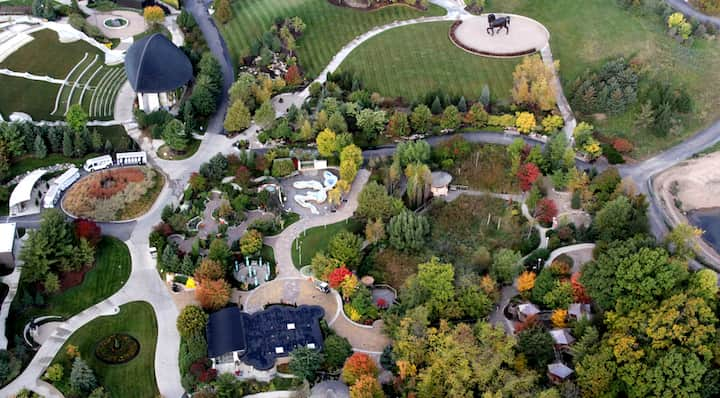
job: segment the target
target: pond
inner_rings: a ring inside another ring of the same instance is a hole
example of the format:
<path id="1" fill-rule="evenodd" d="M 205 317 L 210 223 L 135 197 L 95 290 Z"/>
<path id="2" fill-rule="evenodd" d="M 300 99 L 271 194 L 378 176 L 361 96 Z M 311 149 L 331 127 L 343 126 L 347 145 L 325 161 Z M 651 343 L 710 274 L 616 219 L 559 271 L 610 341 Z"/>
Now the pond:
<path id="1" fill-rule="evenodd" d="M 688 212 L 687 217 L 691 224 L 702 229 L 704 231 L 703 235 L 703 239 L 711 245 L 716 251 L 720 252 L 720 208 L 711 208 L 707 209 L 695 210 Z"/>
<path id="2" fill-rule="evenodd" d="M 119 29 L 123 28 L 129 24 L 127 23 L 129 23 L 127 19 L 122 17 L 112 17 L 104 20 L 103 23 L 104 26 L 109 29 Z"/>

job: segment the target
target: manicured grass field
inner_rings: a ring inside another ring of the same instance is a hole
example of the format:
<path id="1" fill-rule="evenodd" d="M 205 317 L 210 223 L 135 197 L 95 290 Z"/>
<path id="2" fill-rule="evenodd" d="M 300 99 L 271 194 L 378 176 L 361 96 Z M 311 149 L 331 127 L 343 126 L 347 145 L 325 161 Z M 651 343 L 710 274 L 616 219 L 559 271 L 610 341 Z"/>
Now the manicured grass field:
<path id="1" fill-rule="evenodd" d="M 495 98 L 504 99 L 509 98 L 512 85 L 512 73 L 519 59 L 497 59 L 481 57 L 467 53 L 453 44 L 448 37 L 451 22 L 435 22 L 414 25 L 393 29 L 371 39 L 356 49 L 341 65 L 340 70 L 357 73 L 367 89 L 378 92 L 385 96 L 401 96 L 411 100 L 437 90 L 464 96 L 468 99 L 476 100 L 480 95 L 483 85 L 487 84 Z"/>
<path id="2" fill-rule="evenodd" d="M 34 40 L 28 43 L 15 52 L 0 64 L 0 68 L 6 68 L 18 72 L 27 72 L 42 76 L 47 75 L 54 78 L 64 79 L 70 70 L 88 53 L 89 58 L 100 53 L 103 60 L 104 57 L 99 49 L 91 46 L 82 40 L 70 43 L 60 43 L 56 32 L 49 29 L 45 29 L 32 34 Z"/>
<path id="3" fill-rule="evenodd" d="M 243 0 L 232 2 L 233 18 L 227 25 L 218 24 L 232 54 L 234 63 L 238 64 L 240 57 L 248 54 L 251 41 L 261 36 L 275 19 L 298 16 L 303 20 L 307 27 L 303 35 L 297 42 L 297 50 L 300 63 L 310 77 L 314 77 L 324 68 L 338 51 L 355 37 L 375 27 L 389 23 L 395 20 L 404 20 L 423 16 L 444 15 L 446 11 L 432 4 L 428 12 L 422 12 L 403 5 L 397 5 L 370 12 L 351 9 L 332 5 L 326 0 Z"/>
<path id="4" fill-rule="evenodd" d="M 49 115 L 54 107 L 55 97 L 61 85 L 42 81 L 29 80 L 22 78 L 0 75 L 0 106 L 0 112 L 7 121 L 10 114 L 14 112 L 22 112 L 30 115 L 37 120 L 54 120 L 63 119 L 62 114 L 58 115 Z"/>
<path id="5" fill-rule="evenodd" d="M 155 397 L 159 395 L 155 377 L 154 367 L 155 351 L 157 340 L 157 322 L 152 308 L 147 302 L 131 302 L 120 307 L 120 311 L 117 315 L 97 318 L 82 327 L 72 335 L 55 357 L 52 363 L 62 363 L 65 367 L 65 376 L 70 374 L 70 362 L 66 354 L 66 347 L 70 344 L 78 347 L 82 357 L 94 371 L 99 382 L 112 397 L 123 398 Z M 128 334 L 137 339 L 140 344 L 140 350 L 138 356 L 126 363 L 109 365 L 102 362 L 94 356 L 95 345 L 103 338 L 116 333 Z M 69 391 L 68 385 L 57 384 L 66 395 Z"/>
<path id="6" fill-rule="evenodd" d="M 317 252 L 326 250 L 331 239 L 338 233 L 344 231 L 349 231 L 355 233 L 360 233 L 362 229 L 362 224 L 354 219 L 347 220 L 325 226 L 315 227 L 308 230 L 293 242 L 292 251 L 292 259 L 297 269 L 309 264 L 311 260 Z M 302 253 L 302 258 L 299 257 Z"/>
<path id="7" fill-rule="evenodd" d="M 44 307 L 40 308 L 34 306 L 21 310 L 21 302 L 24 292 L 35 295 L 34 286 L 21 285 L 12 304 L 8 320 L 7 335 L 10 341 L 13 341 L 15 335 L 20 335 L 23 327 L 33 317 L 43 315 L 56 315 L 68 318 L 97 303 L 109 297 L 121 288 L 129 277 L 131 269 L 131 261 L 129 251 L 126 245 L 118 239 L 105 236 L 97 246 L 96 263 L 95 267 L 85 274 L 83 283 L 62 293 L 50 296 L 47 300 Z"/>
<path id="8" fill-rule="evenodd" d="M 661 81 L 668 81 L 684 86 L 694 101 L 694 113 L 683 119 L 681 132 L 674 136 L 658 137 L 648 132 L 637 132 L 632 127 L 633 115 L 625 115 L 610 118 L 603 122 L 592 121 L 608 135 L 626 137 L 636 144 L 636 155 L 645 156 L 677 144 L 690 135 L 720 117 L 720 46 L 717 41 L 696 40 L 690 47 L 678 43 L 666 33 L 666 26 L 657 15 L 640 16 L 620 8 L 614 1 L 600 0 L 536 0 L 532 1 L 516 0 L 494 0 L 486 9 L 496 12 L 511 12 L 531 17 L 545 24 L 551 34 L 551 44 L 554 57 L 560 61 L 562 78 L 566 87 L 587 68 L 597 68 L 606 60 L 622 56 L 642 60 L 650 75 Z"/>

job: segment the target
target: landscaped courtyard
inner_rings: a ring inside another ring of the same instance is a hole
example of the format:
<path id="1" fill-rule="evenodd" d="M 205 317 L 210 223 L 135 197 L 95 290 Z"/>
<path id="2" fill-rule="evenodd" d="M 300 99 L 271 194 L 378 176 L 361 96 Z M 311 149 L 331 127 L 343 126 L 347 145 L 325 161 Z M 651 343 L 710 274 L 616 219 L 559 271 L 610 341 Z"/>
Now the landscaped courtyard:
<path id="1" fill-rule="evenodd" d="M 73 334 L 63 346 L 53 361 L 62 365 L 68 378 L 54 384 L 67 395 L 71 391 L 68 383 L 72 361 L 68 355 L 67 348 L 71 345 L 76 347 L 81 357 L 95 373 L 99 385 L 104 387 L 111 396 L 120 398 L 153 397 L 159 394 L 154 372 L 155 349 L 157 342 L 157 322 L 152 308 L 147 302 L 131 302 L 120 307 L 120 312 L 116 315 L 97 318 L 82 327 Z M 113 335 L 123 335 L 130 336 L 136 340 L 139 346 L 136 356 L 123 363 L 115 364 L 108 364 L 96 355 L 97 346 L 107 337 Z"/>

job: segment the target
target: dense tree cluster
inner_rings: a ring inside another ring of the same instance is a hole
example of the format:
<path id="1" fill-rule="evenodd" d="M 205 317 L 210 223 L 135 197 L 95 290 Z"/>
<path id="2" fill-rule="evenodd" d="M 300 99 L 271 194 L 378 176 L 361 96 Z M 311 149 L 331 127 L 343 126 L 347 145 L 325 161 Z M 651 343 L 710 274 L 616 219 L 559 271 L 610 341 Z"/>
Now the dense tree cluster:
<path id="1" fill-rule="evenodd" d="M 587 71 L 576 79 L 570 91 L 570 99 L 573 109 L 585 114 L 604 113 L 614 115 L 623 113 L 637 101 L 639 77 L 637 73 L 625 59 L 620 58 L 606 62 L 598 71 Z"/>

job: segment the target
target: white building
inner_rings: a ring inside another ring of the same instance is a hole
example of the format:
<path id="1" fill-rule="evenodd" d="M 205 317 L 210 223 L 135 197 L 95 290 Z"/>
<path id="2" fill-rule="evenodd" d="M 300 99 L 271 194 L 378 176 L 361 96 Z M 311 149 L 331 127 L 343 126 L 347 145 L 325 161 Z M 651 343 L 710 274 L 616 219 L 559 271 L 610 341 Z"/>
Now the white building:
<path id="1" fill-rule="evenodd" d="M 44 169 L 37 169 L 30 173 L 21 180 L 12 192 L 9 201 L 9 212 L 10 216 L 15 216 L 39 213 L 40 210 L 39 201 L 42 196 L 40 191 L 35 189 L 36 184 L 47 171 Z M 36 199 L 38 203 L 34 203 Z"/>
<path id="2" fill-rule="evenodd" d="M 15 258 L 13 250 L 15 238 L 17 237 L 16 232 L 16 223 L 2 223 L 0 226 L 0 265 L 11 267 L 14 267 L 15 262 Z"/>

